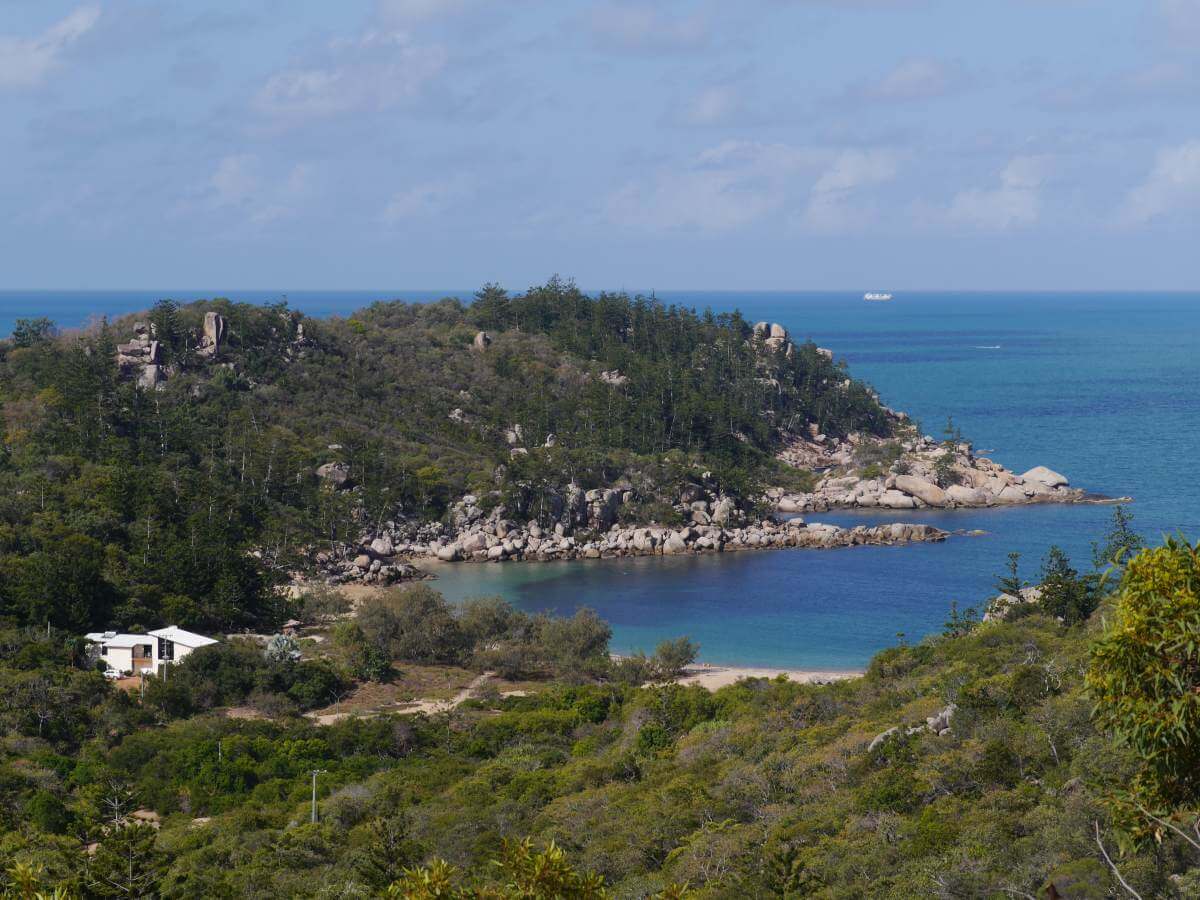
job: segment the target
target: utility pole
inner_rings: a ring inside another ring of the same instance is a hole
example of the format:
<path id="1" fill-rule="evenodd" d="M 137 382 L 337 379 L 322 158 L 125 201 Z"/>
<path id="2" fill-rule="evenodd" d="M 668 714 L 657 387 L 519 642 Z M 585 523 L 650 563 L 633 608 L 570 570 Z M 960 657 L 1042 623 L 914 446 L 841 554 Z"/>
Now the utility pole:
<path id="1" fill-rule="evenodd" d="M 312 770 L 311 774 L 312 778 L 311 820 L 314 825 L 318 822 L 317 791 L 317 776 L 326 772 L 328 770 Z"/>

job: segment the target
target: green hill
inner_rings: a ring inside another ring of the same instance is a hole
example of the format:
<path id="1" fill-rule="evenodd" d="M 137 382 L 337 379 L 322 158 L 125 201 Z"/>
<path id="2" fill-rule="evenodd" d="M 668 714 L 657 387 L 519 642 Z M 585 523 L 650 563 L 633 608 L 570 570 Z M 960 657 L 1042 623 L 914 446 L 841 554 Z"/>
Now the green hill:
<path id="1" fill-rule="evenodd" d="M 752 327 L 737 314 L 698 313 L 641 297 L 611 294 L 590 297 L 557 278 L 515 297 L 487 285 L 469 307 L 450 299 L 427 304 L 378 303 L 347 318 L 311 319 L 280 305 L 261 307 L 216 300 L 182 306 L 164 301 L 148 312 L 59 336 L 44 322 L 22 322 L 0 349 L 0 402 L 4 410 L 0 458 L 0 617 L 13 624 L 47 624 L 80 630 L 90 625 L 153 625 L 166 619 L 222 630 L 269 621 L 279 615 L 270 587 L 309 563 L 309 550 L 356 539 L 364 523 L 400 518 L 439 521 L 452 501 L 469 492 L 493 496 L 513 518 L 535 518 L 550 492 L 628 482 L 639 496 L 627 516 L 661 517 L 688 484 L 700 483 L 752 510 L 766 483 L 803 482 L 804 474 L 774 461 L 786 435 L 813 425 L 832 436 L 857 431 L 886 435 L 893 424 L 871 391 L 815 346 Z"/>

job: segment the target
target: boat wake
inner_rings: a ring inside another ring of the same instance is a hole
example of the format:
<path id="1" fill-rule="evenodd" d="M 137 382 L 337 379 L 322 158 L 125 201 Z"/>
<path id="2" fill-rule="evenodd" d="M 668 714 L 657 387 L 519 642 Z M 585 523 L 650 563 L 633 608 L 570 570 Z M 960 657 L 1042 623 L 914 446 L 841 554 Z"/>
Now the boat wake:
<path id="1" fill-rule="evenodd" d="M 983 345 L 981 346 L 975 346 L 971 349 L 982 350 L 997 350 L 1001 349 L 1001 345 Z"/>

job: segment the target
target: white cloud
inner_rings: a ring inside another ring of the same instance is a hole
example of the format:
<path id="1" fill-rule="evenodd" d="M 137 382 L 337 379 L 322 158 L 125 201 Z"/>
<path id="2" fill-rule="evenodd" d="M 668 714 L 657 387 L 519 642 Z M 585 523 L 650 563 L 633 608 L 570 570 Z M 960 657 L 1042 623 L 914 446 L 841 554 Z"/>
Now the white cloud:
<path id="1" fill-rule="evenodd" d="M 450 178 L 426 182 L 409 187 L 394 194 L 382 212 L 381 218 L 385 224 L 396 224 L 406 220 L 431 217 L 441 214 L 470 195 L 471 183 L 464 175 Z"/>
<path id="2" fill-rule="evenodd" d="M 1184 43 L 1193 43 L 1200 42 L 1200 0 L 1160 0 L 1161 11 L 1167 25 L 1171 37 L 1174 41 Z"/>
<path id="3" fill-rule="evenodd" d="M 901 102 L 931 99 L 946 95 L 961 87 L 967 77 L 958 67 L 934 59 L 918 58 L 905 61 L 876 80 L 859 84 L 851 90 L 851 94 L 861 99 L 878 102 Z"/>
<path id="4" fill-rule="evenodd" d="M 1191 208 L 1200 203 L 1200 140 L 1194 140 L 1184 144 L 1160 150 L 1154 166 L 1145 181 L 1129 192 L 1121 210 L 1119 220 L 1125 225 L 1142 225 L 1182 208 Z"/>
<path id="5" fill-rule="evenodd" d="M 682 124 L 701 126 L 717 125 L 728 121 L 742 110 L 742 99 L 737 90 L 730 85 L 719 85 L 706 88 L 690 98 L 679 110 L 675 117 Z"/>
<path id="6" fill-rule="evenodd" d="M 784 186 L 788 178 L 804 168 L 819 164 L 820 154 L 783 145 L 738 141 L 728 141 L 704 151 L 682 166 L 663 169 L 647 182 L 631 182 L 610 196 L 604 207 L 608 217 L 617 224 L 649 230 L 692 230 L 720 232 L 741 228 L 781 208 L 787 200 Z"/>
<path id="7" fill-rule="evenodd" d="M 997 188 L 964 190 L 955 196 L 948 210 L 948 218 L 953 222 L 991 230 L 1002 230 L 1034 224 L 1039 219 L 1041 211 L 1041 191 L 1050 162 L 1043 156 L 1017 156 L 1012 159 L 1000 174 L 1000 184 Z"/>
<path id="8" fill-rule="evenodd" d="M 313 168 L 307 163 L 298 163 L 292 166 L 282 178 L 273 179 L 264 174 L 264 166 L 256 154 L 232 154 L 221 158 L 201 193 L 205 199 L 205 206 L 211 210 L 239 211 L 246 221 L 255 224 L 263 224 L 293 215 L 297 210 L 298 204 L 310 190 Z"/>
<path id="9" fill-rule="evenodd" d="M 651 51 L 657 52 L 693 49 L 707 42 L 709 35 L 707 20 L 701 14 L 677 15 L 665 13 L 649 3 L 607 2 L 595 8 L 586 21 L 597 43 L 608 48 L 634 52 Z"/>
<path id="10" fill-rule="evenodd" d="M 899 165 L 891 151 L 850 149 L 841 151 L 778 144 L 731 140 L 707 149 L 683 165 L 661 170 L 651 180 L 628 183 L 608 199 L 605 209 L 609 219 L 619 224 L 650 230 L 688 230 L 723 232 L 744 228 L 774 214 L 799 206 L 801 226 L 810 231 L 832 232 L 853 229 L 863 221 L 864 190 L 893 179 Z"/>
<path id="11" fill-rule="evenodd" d="M 23 38 L 0 36 L 0 88 L 25 88 L 40 85 L 60 63 L 62 56 L 74 44 L 94 28 L 102 13 L 98 6 L 84 6 L 78 8 L 37 37 Z"/>
<path id="12" fill-rule="evenodd" d="M 816 181 L 811 190 L 808 204 L 801 218 L 802 225 L 809 230 L 827 233 L 855 230 L 871 217 L 870 209 L 858 205 L 862 189 L 891 181 L 898 171 L 898 162 L 893 152 L 882 150 L 865 151 L 853 149 L 842 152 Z"/>
<path id="13" fill-rule="evenodd" d="M 303 120 L 359 111 L 382 111 L 413 101 L 446 66 L 448 55 L 444 47 L 416 45 L 405 33 L 370 31 L 356 39 L 334 41 L 329 48 L 332 59 L 327 64 L 287 69 L 270 76 L 255 96 L 255 107 L 275 119 Z"/>

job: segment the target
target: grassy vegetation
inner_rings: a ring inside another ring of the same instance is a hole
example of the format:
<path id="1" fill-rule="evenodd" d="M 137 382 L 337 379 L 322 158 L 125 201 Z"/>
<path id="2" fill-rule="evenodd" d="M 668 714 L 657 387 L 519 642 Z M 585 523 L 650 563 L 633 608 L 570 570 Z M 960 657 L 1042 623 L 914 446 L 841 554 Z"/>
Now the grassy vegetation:
<path id="1" fill-rule="evenodd" d="M 1027 604 L 1007 619 L 981 624 L 971 615 L 954 614 L 944 634 L 880 652 L 862 678 L 824 686 L 754 679 L 715 692 L 669 684 L 638 687 L 588 669 L 589 651 L 523 696 L 486 695 L 436 715 L 346 719 L 324 727 L 294 715 L 246 721 L 211 711 L 174 719 L 161 707 L 109 689 L 97 675 L 76 670 L 58 638 L 8 633 L 2 672 L 6 696 L 18 697 L 40 678 L 61 693 L 44 721 L 10 703 L 0 778 L 1 851 L 12 866 L 42 866 L 41 880 L 87 894 L 106 858 L 80 852 L 88 840 L 131 850 L 161 896 L 381 896 L 390 888 L 398 896 L 574 896 L 825 897 L 1103 897 L 1120 895 L 1118 875 L 1143 897 L 1189 897 L 1200 884 L 1200 855 L 1190 835 L 1200 807 L 1189 761 L 1199 736 L 1190 709 L 1198 685 L 1194 629 L 1200 550 L 1176 543 L 1138 554 L 1091 616 L 1073 625 L 1054 613 L 1056 600 Z M 137 806 L 161 815 L 161 829 L 116 824 Z M 319 770 L 320 822 L 308 822 L 312 770 Z M 925 724 L 954 704 L 943 734 Z M 1176 716 L 1167 730 L 1154 726 L 1168 713 Z M 1148 674 L 1169 663 L 1171 676 Z"/>

